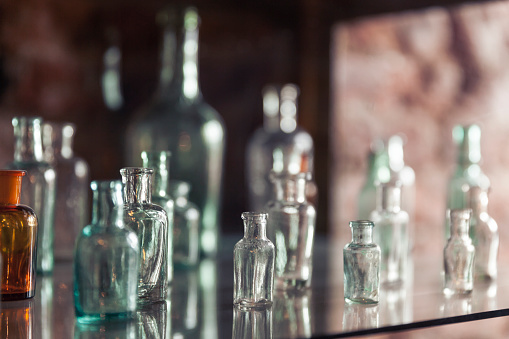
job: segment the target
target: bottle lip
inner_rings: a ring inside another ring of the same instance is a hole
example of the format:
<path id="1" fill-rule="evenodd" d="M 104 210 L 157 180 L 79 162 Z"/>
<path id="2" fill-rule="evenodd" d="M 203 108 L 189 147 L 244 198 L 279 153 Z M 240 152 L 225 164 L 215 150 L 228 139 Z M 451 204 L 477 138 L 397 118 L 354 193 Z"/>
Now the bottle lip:
<path id="1" fill-rule="evenodd" d="M 363 228 L 373 227 L 375 226 L 372 220 L 355 220 L 349 222 L 349 225 L 351 228 L 356 227 L 365 227 Z"/>
<path id="2" fill-rule="evenodd" d="M 120 171 L 121 175 L 132 175 L 149 174 L 153 174 L 154 170 L 152 168 L 136 167 L 125 167 L 127 168 L 122 168 Z"/>
<path id="3" fill-rule="evenodd" d="M 279 171 L 277 172 L 273 170 L 272 169 L 269 175 L 269 176 L 272 181 L 284 179 L 297 180 L 301 179 L 310 180 L 312 179 L 312 173 L 310 172 L 305 172 L 291 173 L 287 171 Z"/>
<path id="4" fill-rule="evenodd" d="M 12 125 L 15 126 L 19 125 L 20 124 L 27 124 L 37 123 L 42 124 L 43 120 L 42 118 L 37 116 L 33 117 L 21 116 L 17 116 L 12 118 Z"/>
<path id="5" fill-rule="evenodd" d="M 25 176 L 27 172 L 24 170 L 0 170 L 0 176 L 15 176 L 20 177 Z"/>
<path id="6" fill-rule="evenodd" d="M 263 220 L 267 220 L 268 219 L 268 215 L 267 213 L 259 212 L 244 212 L 241 214 L 241 218 L 244 220 L 253 219 Z"/>
<path id="7" fill-rule="evenodd" d="M 109 189 L 114 188 L 119 185 L 122 186 L 122 184 L 121 180 L 93 180 L 95 181 L 91 181 L 90 186 L 92 190 L 105 189 L 105 190 Z"/>
<path id="8" fill-rule="evenodd" d="M 468 208 L 464 209 L 449 209 L 448 212 L 449 215 L 451 220 L 454 219 L 461 218 L 459 219 L 464 219 L 468 220 L 471 216 L 472 212 L 472 209 Z"/>

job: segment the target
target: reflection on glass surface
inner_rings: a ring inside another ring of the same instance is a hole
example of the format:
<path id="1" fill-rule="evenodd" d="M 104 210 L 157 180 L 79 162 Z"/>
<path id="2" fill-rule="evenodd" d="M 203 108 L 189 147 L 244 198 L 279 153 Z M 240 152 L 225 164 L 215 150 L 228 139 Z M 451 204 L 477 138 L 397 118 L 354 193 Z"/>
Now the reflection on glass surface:
<path id="1" fill-rule="evenodd" d="M 35 304 L 35 312 L 38 316 L 35 320 L 34 328 L 37 338 L 46 339 L 54 339 L 53 326 L 53 299 L 54 301 L 53 292 L 53 277 L 49 276 L 38 276 L 37 280 Z"/>
<path id="2" fill-rule="evenodd" d="M 171 297 L 172 305 L 171 309 L 172 329 L 172 336 L 174 339 L 189 338 L 196 338 L 198 329 L 198 316 L 199 309 L 198 304 L 199 300 L 198 279 L 198 273 L 195 269 L 188 271 L 175 271 L 174 280 L 172 286 L 172 292 Z"/>
<path id="3" fill-rule="evenodd" d="M 273 307 L 275 327 L 274 325 L 274 336 L 277 338 L 295 338 L 310 337 L 312 334 L 312 324 L 310 304 L 311 294 L 311 290 L 305 290 L 297 291 L 278 292 L 274 294 L 274 305 Z"/>
<path id="4" fill-rule="evenodd" d="M 389 287 L 382 286 L 381 291 L 380 314 L 381 325 L 396 325 L 404 323 L 408 323 L 412 321 L 412 316 L 413 312 L 412 305 L 412 298 L 407 293 L 406 284 L 402 284 L 399 286 L 387 286 Z"/>
<path id="5" fill-rule="evenodd" d="M 260 310 L 252 310 L 246 311 L 233 307 L 233 322 L 232 339 L 272 339 L 273 337 L 272 314 L 272 309 Z"/>
<path id="6" fill-rule="evenodd" d="M 171 318 L 169 315 L 171 311 L 170 306 L 170 302 L 166 300 L 148 304 L 138 305 L 137 318 L 137 338 L 142 339 L 166 339 L 171 332 Z"/>
<path id="7" fill-rule="evenodd" d="M 472 313 L 472 295 L 470 294 L 465 295 L 459 294 L 451 295 L 449 296 L 444 294 L 443 302 L 440 308 L 440 313 L 442 317 L 450 317 Z"/>
<path id="8" fill-rule="evenodd" d="M 33 339 L 34 300 L 34 298 L 21 301 L 16 301 L 2 302 L 0 312 L 0 338 L 14 338 Z"/>
<path id="9" fill-rule="evenodd" d="M 343 331 L 352 331 L 364 329 L 369 328 L 375 328 L 379 327 L 379 306 L 375 304 L 352 304 L 345 302 L 344 306 L 343 323 Z"/>
<path id="10" fill-rule="evenodd" d="M 497 283 L 494 281 L 488 281 L 479 283 L 475 282 L 474 289 L 472 296 L 472 303 L 473 301 L 472 310 L 474 312 L 481 312 L 485 311 L 498 309 L 497 300 Z"/>
<path id="11" fill-rule="evenodd" d="M 75 323 L 74 334 L 74 339 L 108 339 L 115 338 L 136 339 L 136 327 L 134 321 L 122 321 L 120 322 L 107 322 L 99 324 L 81 324 L 77 322 Z"/>
<path id="12" fill-rule="evenodd" d="M 200 305 L 200 310 L 202 315 L 201 324 L 201 339 L 218 339 L 217 304 L 217 292 L 218 278 L 216 262 L 211 259 L 205 259 L 200 263 L 199 270 L 199 281 L 202 299 Z"/>

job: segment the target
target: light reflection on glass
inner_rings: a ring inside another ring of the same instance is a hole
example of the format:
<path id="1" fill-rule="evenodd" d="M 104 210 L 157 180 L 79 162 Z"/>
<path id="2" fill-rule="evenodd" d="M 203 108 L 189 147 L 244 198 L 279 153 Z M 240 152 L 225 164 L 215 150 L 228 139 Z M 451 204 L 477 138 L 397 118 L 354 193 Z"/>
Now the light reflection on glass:
<path id="1" fill-rule="evenodd" d="M 217 306 L 217 279 L 218 281 L 216 262 L 211 259 L 205 259 L 200 263 L 199 270 L 199 282 L 201 293 L 201 298 L 200 309 L 202 316 L 201 321 L 201 333 L 200 338 L 205 339 L 218 339 Z"/>
<path id="2" fill-rule="evenodd" d="M 473 312 L 480 312 L 498 309 L 497 300 L 497 285 L 496 281 L 492 281 L 480 282 L 475 281 L 474 286 L 472 297 L 473 306 L 472 307 Z"/>
<path id="3" fill-rule="evenodd" d="M 34 331 L 33 327 L 34 311 L 34 299 L 27 299 L 29 300 L 2 302 L 0 312 L 0 338 L 15 338 L 32 339 Z"/>
<path id="4" fill-rule="evenodd" d="M 379 328 L 379 307 L 377 304 L 373 305 L 367 304 L 351 304 L 345 302 L 344 308 L 343 321 L 343 331 L 351 331 L 374 328 Z"/>
<path id="5" fill-rule="evenodd" d="M 274 321 L 278 325 L 274 327 L 274 336 L 277 338 L 293 338 L 310 337 L 312 334 L 312 324 L 310 304 L 311 294 L 311 290 L 302 290 L 304 291 L 277 292 L 274 296 L 274 303 L 273 307 L 274 317 Z"/>
<path id="6" fill-rule="evenodd" d="M 440 312 L 442 317 L 451 317 L 468 314 L 472 313 L 472 294 L 463 295 L 457 294 L 452 295 L 448 296 L 444 294 L 442 304 L 440 308 Z"/>
<path id="7" fill-rule="evenodd" d="M 172 286 L 172 294 L 171 298 L 172 302 L 171 316 L 172 320 L 172 335 L 174 339 L 183 338 L 195 338 L 197 337 L 196 333 L 198 329 L 198 315 L 199 310 L 198 303 L 199 299 L 198 280 L 198 272 L 195 270 L 190 270 L 188 271 L 175 271 L 174 280 Z"/>
<path id="8" fill-rule="evenodd" d="M 136 339 L 136 327 L 134 321 L 122 321 L 120 322 L 106 322 L 99 324 L 81 324 L 77 322 L 75 323 L 74 332 L 74 339 L 108 339 L 115 338 Z M 139 338 L 145 338 L 144 336 Z"/>
<path id="9" fill-rule="evenodd" d="M 35 311 L 39 318 L 35 322 L 35 333 L 39 334 L 41 339 L 54 339 L 53 326 L 53 277 L 49 276 L 38 276 L 37 279 L 35 305 Z"/>
<path id="10" fill-rule="evenodd" d="M 171 331 L 171 316 L 169 316 L 171 310 L 169 301 L 165 300 L 165 301 L 142 305 L 138 305 L 137 318 L 137 338 L 142 339 L 164 339 L 169 338 Z"/>
<path id="11" fill-rule="evenodd" d="M 257 310 L 243 311 L 233 306 L 233 320 L 232 339 L 273 339 L 272 310 L 270 309 L 255 311 Z"/>

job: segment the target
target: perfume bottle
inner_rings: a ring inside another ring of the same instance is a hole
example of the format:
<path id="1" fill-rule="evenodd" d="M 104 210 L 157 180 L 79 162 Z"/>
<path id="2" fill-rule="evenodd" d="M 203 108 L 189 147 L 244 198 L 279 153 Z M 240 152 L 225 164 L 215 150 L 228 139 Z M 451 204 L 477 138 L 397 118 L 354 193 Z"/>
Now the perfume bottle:
<path id="1" fill-rule="evenodd" d="M 75 132 L 75 124 L 67 123 L 44 122 L 42 126 L 43 136 L 44 155 L 45 161 L 52 165 L 57 174 L 56 181 L 56 186 L 57 190 L 56 197 L 55 222 L 54 256 L 56 261 L 63 260 L 72 260 L 76 237 L 87 223 L 88 201 L 89 166 L 84 160 L 74 155 L 73 148 L 73 140 Z"/>
<path id="2" fill-rule="evenodd" d="M 276 252 L 276 289 L 300 289 L 310 286 L 312 273 L 312 258 L 316 213 L 314 206 L 307 202 L 305 191 L 307 182 L 310 177 L 310 173 L 301 173 L 295 174 L 271 172 L 271 179 L 274 184 L 275 192 L 275 200 L 268 203 L 266 209 L 270 216 L 268 228 L 269 232 L 269 239 L 275 244 Z"/>
<path id="3" fill-rule="evenodd" d="M 127 157 L 132 164 L 139 163 L 139 154 L 144 150 L 168 150 L 172 152 L 171 171 L 173 178 L 189 182 L 194 189 L 190 192 L 190 200 L 196 204 L 201 212 L 200 249 L 203 254 L 212 256 L 216 254 L 219 233 L 221 196 L 225 142 L 225 128 L 222 119 L 217 112 L 203 100 L 199 85 L 198 73 L 198 32 L 200 19 L 195 8 L 186 8 L 182 16 L 178 15 L 174 12 L 164 13 L 159 16 L 165 23 L 160 79 L 156 96 L 146 109 L 140 111 L 128 128 Z"/>
<path id="4" fill-rule="evenodd" d="M 26 172 L 13 170 L 0 170 L 0 278 L 1 284 L 0 299 L 3 301 L 27 299 L 34 297 L 36 285 L 36 246 L 38 226 L 37 217 L 34 211 L 29 206 L 19 205 L 22 179 Z"/>
<path id="5" fill-rule="evenodd" d="M 15 144 L 14 161 L 7 166 L 8 169 L 26 170 L 27 177 L 21 191 L 21 201 L 33 208 L 38 218 L 37 245 L 37 273 L 47 274 L 53 272 L 54 260 L 53 246 L 54 240 L 54 220 L 56 193 L 56 175 L 54 169 L 48 163 L 44 161 L 43 154 L 41 127 L 42 120 L 40 118 L 14 117 L 12 123 L 14 128 Z"/>
<path id="6" fill-rule="evenodd" d="M 242 309 L 254 309 L 258 308 L 262 309 L 272 306 L 274 273 L 274 256 L 275 258 L 274 246 L 266 236 L 266 232 L 267 214 L 263 213 L 245 212 L 241 215 L 244 222 L 244 237 L 234 246 L 234 305 Z"/>
<path id="7" fill-rule="evenodd" d="M 451 235 L 444 250 L 444 273 L 445 283 L 444 292 L 446 295 L 461 294 L 468 294 L 472 292 L 473 288 L 473 274 L 475 249 L 469 236 L 469 230 L 471 213 L 471 209 L 454 209 L 449 211 Z"/>
<path id="8" fill-rule="evenodd" d="M 152 193 L 151 179 L 153 172 L 151 168 L 121 168 L 122 181 L 124 188 L 124 219 L 126 226 L 135 231 L 138 236 L 140 247 L 138 294 L 138 302 L 142 304 L 164 301 L 167 293 L 167 283 L 168 275 L 166 271 L 168 267 L 167 258 L 168 254 L 167 233 L 168 216 L 163 208 L 151 203 Z"/>
<path id="9" fill-rule="evenodd" d="M 91 186 L 93 193 L 93 211 L 91 224 L 85 227 L 77 238 L 74 265 L 74 298 L 77 321 L 81 323 L 94 323 L 108 320 L 133 318 L 136 311 L 138 288 L 138 270 L 140 254 L 138 238 L 134 231 L 124 225 L 122 207 L 115 207 L 122 198 L 122 187 L 120 181 L 92 181 Z"/>
<path id="10" fill-rule="evenodd" d="M 344 297 L 347 302 L 366 304 L 374 304 L 379 302 L 381 252 L 380 248 L 373 240 L 373 222 L 368 220 L 350 221 L 350 226 L 352 233 L 352 242 L 346 245 L 343 250 L 344 266 Z"/>

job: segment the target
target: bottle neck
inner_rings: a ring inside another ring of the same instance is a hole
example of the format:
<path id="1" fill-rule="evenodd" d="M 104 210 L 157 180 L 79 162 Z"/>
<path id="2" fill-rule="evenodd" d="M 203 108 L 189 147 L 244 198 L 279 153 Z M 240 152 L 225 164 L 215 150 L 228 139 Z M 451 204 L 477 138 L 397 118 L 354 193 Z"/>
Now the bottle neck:
<path id="1" fill-rule="evenodd" d="M 454 127 L 453 132 L 454 141 L 455 140 L 459 147 L 458 163 L 461 167 L 465 168 L 471 165 L 475 164 L 479 164 L 481 160 L 481 134 L 480 127 L 476 125 L 471 125 L 469 126 L 458 126 Z"/>
<path id="2" fill-rule="evenodd" d="M 103 57 L 103 70 L 101 82 L 101 86 L 104 103 L 107 108 L 112 111 L 118 111 L 123 106 L 124 102 L 121 87 L 121 62 L 122 56 L 121 49 L 114 41 L 106 50 Z"/>
<path id="3" fill-rule="evenodd" d="M 0 170 L 0 205 L 15 205 L 19 204 L 20 200 L 21 187 L 22 181 L 22 177 L 27 173 L 22 170 Z"/>
<path id="4" fill-rule="evenodd" d="M 43 134 L 44 158 L 49 162 L 53 162 L 56 156 L 60 156 L 67 159 L 71 159 L 74 155 L 73 148 L 73 143 L 75 128 L 73 124 L 67 123 L 63 124 L 53 123 L 43 123 Z"/>
<path id="5" fill-rule="evenodd" d="M 93 188 L 92 216 L 92 224 L 97 225 L 107 225 L 112 216 L 112 212 L 114 207 L 113 198 L 111 192 L 108 188 L 98 187 L 94 190 Z"/>
<path id="6" fill-rule="evenodd" d="M 163 197 L 168 195 L 169 175 L 169 164 L 171 153 L 167 151 L 157 152 L 144 152 L 142 153 L 143 167 L 148 168 L 152 168 L 154 172 L 152 180 L 153 180 L 153 190 L 155 195 Z"/>
<path id="7" fill-rule="evenodd" d="M 175 180 L 171 180 L 169 185 L 169 189 L 171 197 L 175 199 L 175 200 L 179 205 L 183 205 L 187 204 L 190 190 L 190 184 L 186 182 L 182 181 Z"/>
<path id="8" fill-rule="evenodd" d="M 392 171 L 396 172 L 400 172 L 405 166 L 404 157 L 403 144 L 403 140 L 400 135 L 395 135 L 388 139 L 387 149 L 389 160 L 389 166 Z"/>
<path id="9" fill-rule="evenodd" d="M 124 186 L 124 203 L 129 204 L 142 204 L 151 203 L 152 192 L 151 181 L 151 176 L 153 171 L 148 169 L 131 168 L 131 169 L 121 171 L 122 175 L 122 182 Z"/>
<path id="10" fill-rule="evenodd" d="M 22 118 L 15 117 L 12 122 L 14 127 L 15 145 L 14 160 L 18 162 L 31 161 L 35 161 L 39 162 L 44 161 L 42 144 L 41 125 L 41 120 L 38 118 Z"/>
<path id="11" fill-rule="evenodd" d="M 450 212 L 451 228 L 451 237 L 469 237 L 469 231 L 471 211 L 470 209 L 466 210 L 453 210 Z"/>
<path id="12" fill-rule="evenodd" d="M 282 87 L 280 94 L 280 105 L 279 109 L 280 115 L 280 123 L 279 121 L 280 129 L 285 133 L 291 133 L 295 131 L 297 127 L 297 100 L 299 93 L 299 88 L 295 85 L 291 84 L 287 84 Z"/>
<path id="13" fill-rule="evenodd" d="M 303 203 L 306 202 L 306 197 L 305 193 L 306 187 L 306 179 L 301 177 L 290 176 L 288 177 L 284 177 L 274 180 L 275 193 L 277 200 L 291 202 Z"/>
<path id="14" fill-rule="evenodd" d="M 377 200 L 376 198 L 377 207 L 376 207 L 378 211 L 386 211 L 394 213 L 397 213 L 401 211 L 401 188 L 390 184 L 381 184 L 377 186 Z"/>
<path id="15" fill-rule="evenodd" d="M 163 30 L 162 42 L 162 46 L 160 60 L 159 88 L 158 89 L 160 96 L 171 96 L 172 84 L 175 81 L 178 62 L 177 61 L 177 34 L 175 24 L 174 22 L 166 24 Z"/>
<path id="16" fill-rule="evenodd" d="M 254 217 L 251 217 L 244 219 L 244 239 L 266 239 L 266 219 L 262 218 Z"/>
<path id="17" fill-rule="evenodd" d="M 473 214 L 478 215 L 482 213 L 487 213 L 488 211 L 488 202 L 489 204 L 488 192 L 478 187 L 473 187 L 470 189 L 469 196 L 470 194 L 469 205 L 471 209 L 472 207 L 473 213 Z"/>
<path id="18" fill-rule="evenodd" d="M 280 131 L 279 103 L 280 101 L 279 94 L 275 86 L 269 85 L 264 88 L 262 93 L 263 99 L 263 114 L 264 112 L 263 122 L 264 130 L 268 133 L 272 133 Z"/>
<path id="19" fill-rule="evenodd" d="M 371 226 L 353 226 L 352 228 L 351 226 L 352 236 L 352 243 L 359 244 L 368 244 L 373 243 L 373 235 L 372 237 L 373 227 Z"/>

